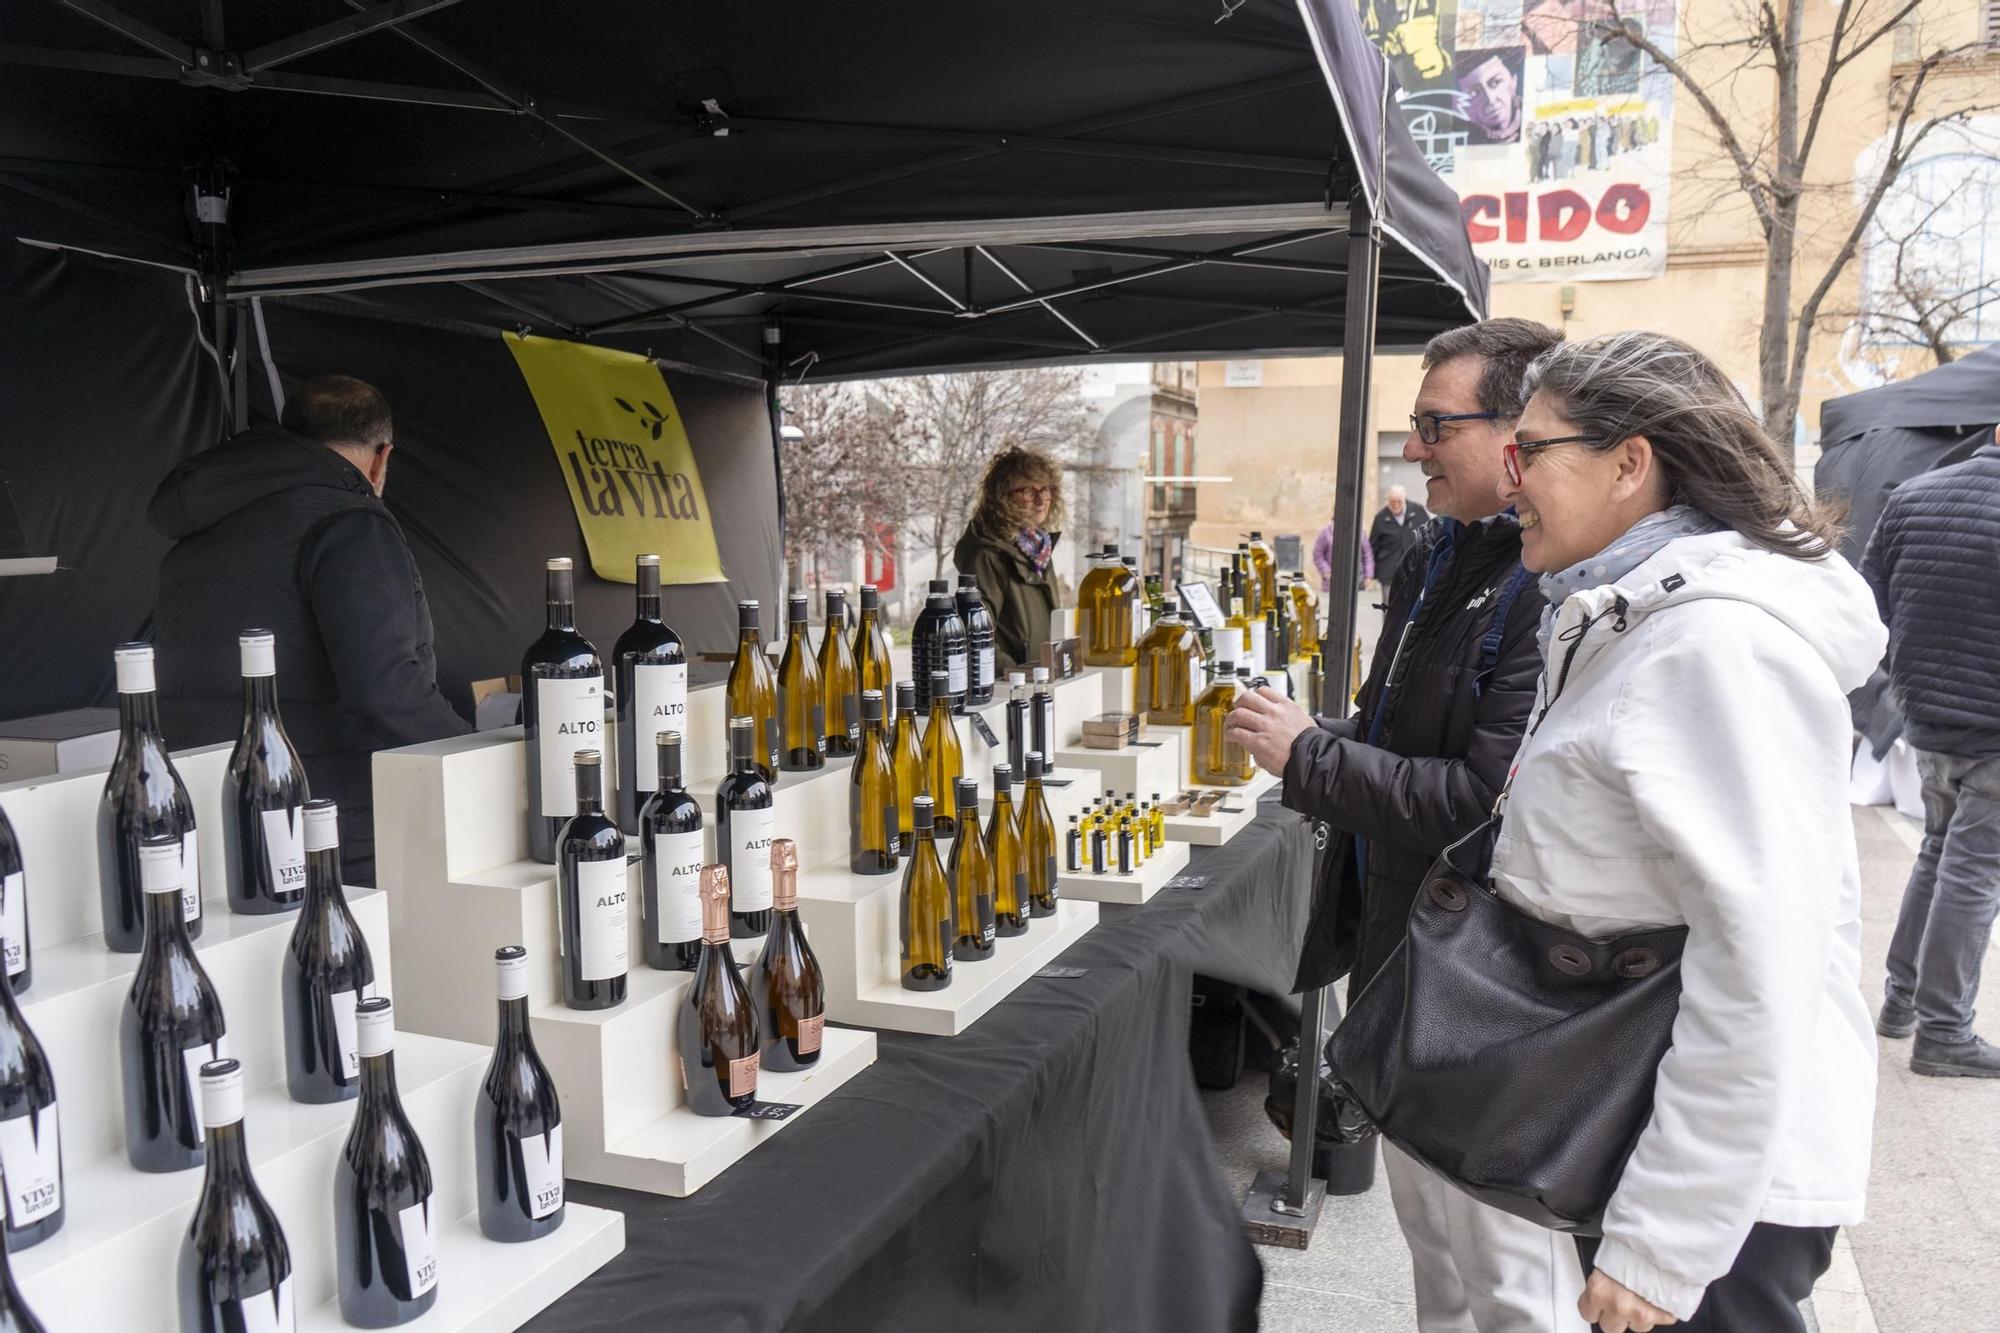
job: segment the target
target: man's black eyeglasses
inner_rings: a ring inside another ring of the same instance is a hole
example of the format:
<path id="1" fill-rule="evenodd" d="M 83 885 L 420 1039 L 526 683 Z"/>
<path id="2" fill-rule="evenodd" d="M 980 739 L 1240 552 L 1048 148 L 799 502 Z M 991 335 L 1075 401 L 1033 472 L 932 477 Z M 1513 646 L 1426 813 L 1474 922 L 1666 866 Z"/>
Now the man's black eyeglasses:
<path id="1" fill-rule="evenodd" d="M 1443 414 L 1432 413 L 1412 414 L 1409 419 L 1412 428 L 1426 445 L 1436 445 L 1441 437 L 1443 424 L 1453 422 L 1475 420 L 1497 420 L 1500 413 L 1490 412 Z"/>

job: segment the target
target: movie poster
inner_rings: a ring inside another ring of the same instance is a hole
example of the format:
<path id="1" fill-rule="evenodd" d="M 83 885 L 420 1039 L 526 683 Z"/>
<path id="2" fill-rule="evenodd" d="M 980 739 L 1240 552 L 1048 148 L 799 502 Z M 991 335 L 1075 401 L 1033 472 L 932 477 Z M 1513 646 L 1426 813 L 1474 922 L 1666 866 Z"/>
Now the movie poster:
<path id="1" fill-rule="evenodd" d="M 1632 38 L 1643 38 L 1669 53 L 1675 48 L 1675 0 L 1359 0 L 1365 30 L 1392 62 L 1402 90 L 1401 110 L 1421 150 L 1460 195 L 1462 216 L 1476 253 L 1490 264 L 1494 281 L 1567 282 L 1651 277 L 1664 271 L 1671 163 L 1672 79 Z"/>

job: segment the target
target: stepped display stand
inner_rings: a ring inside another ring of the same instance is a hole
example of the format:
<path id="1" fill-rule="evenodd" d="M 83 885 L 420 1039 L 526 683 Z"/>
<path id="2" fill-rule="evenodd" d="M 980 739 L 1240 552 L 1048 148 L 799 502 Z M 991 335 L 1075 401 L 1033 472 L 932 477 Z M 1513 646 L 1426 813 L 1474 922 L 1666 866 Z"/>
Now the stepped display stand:
<path id="1" fill-rule="evenodd" d="M 1065 870 L 1060 880 L 1064 895 L 1102 903 L 1136 905 L 1146 902 L 1187 865 L 1190 853 L 1187 842 L 1169 840 L 1166 846 L 1145 861 L 1135 873 L 1126 875 L 1111 873 L 1100 875 Z"/>
<path id="2" fill-rule="evenodd" d="M 105 949 L 100 929 L 95 819 L 106 774 L 98 770 L 0 786 L 0 800 L 19 838 L 26 868 L 34 979 L 19 1005 L 50 1060 L 56 1082 L 65 1172 L 65 1224 L 55 1236 L 13 1256 L 13 1268 L 28 1301 L 53 1333 L 169 1333 L 177 1328 L 175 1266 L 205 1176 L 201 1169 L 154 1175 L 130 1169 L 124 1153 L 122 1095 L 116 1033 L 139 956 Z M 297 914 L 234 915 L 226 907 L 220 808 L 222 774 L 230 747 L 216 746 L 174 756 L 195 808 L 204 895 L 204 929 L 194 948 L 218 992 L 227 1025 L 227 1053 L 243 1062 L 246 1085 L 246 1136 L 258 1184 L 280 1218 L 290 1246 L 300 1329 L 342 1328 L 334 1292 L 333 1167 L 351 1126 L 355 1102 L 311 1106 L 291 1101 L 286 1091 L 279 976 Z M 402 1021 L 403 994 L 393 985 L 389 901 L 381 891 L 349 889 L 349 904 L 375 961 L 377 993 L 395 995 L 398 1007 L 397 1075 L 402 1101 L 431 1161 L 439 1209 L 439 1300 L 411 1329 L 505 1331 L 518 1327 L 624 1249 L 623 1215 L 571 1202 L 558 1231 L 525 1245 L 490 1243 L 477 1230 L 472 1137 L 473 1104 L 490 1055 L 493 1003 L 490 962 L 480 988 L 489 1016 L 472 1043 L 415 1035 Z"/>

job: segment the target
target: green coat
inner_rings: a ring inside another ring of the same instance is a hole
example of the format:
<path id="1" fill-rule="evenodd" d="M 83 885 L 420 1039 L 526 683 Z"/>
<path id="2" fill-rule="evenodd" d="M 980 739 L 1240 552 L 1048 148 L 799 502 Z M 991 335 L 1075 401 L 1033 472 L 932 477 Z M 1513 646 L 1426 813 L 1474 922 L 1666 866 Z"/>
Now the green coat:
<path id="1" fill-rule="evenodd" d="M 1028 668 L 1040 662 L 1040 646 L 1049 640 L 1052 614 L 1058 604 L 1058 592 L 1053 570 L 1038 572 L 1013 541 L 997 541 L 968 527 L 954 548 L 953 560 L 959 573 L 973 576 L 995 621 L 996 668 L 1002 672 L 1014 667 Z M 1059 544 L 1060 533 L 1051 534 Z"/>

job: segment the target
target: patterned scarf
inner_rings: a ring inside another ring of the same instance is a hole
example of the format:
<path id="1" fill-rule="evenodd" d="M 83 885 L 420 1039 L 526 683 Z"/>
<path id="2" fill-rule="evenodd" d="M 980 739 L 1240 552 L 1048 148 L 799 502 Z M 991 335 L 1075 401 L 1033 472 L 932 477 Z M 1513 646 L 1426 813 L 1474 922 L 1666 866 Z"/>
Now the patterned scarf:
<path id="1" fill-rule="evenodd" d="M 1054 539 L 1048 532 L 1034 526 L 1025 526 L 1016 534 L 1015 541 L 1018 548 L 1030 561 L 1038 573 L 1045 572 L 1052 556 Z"/>
<path id="2" fill-rule="evenodd" d="M 1541 575 L 1539 582 L 1547 601 L 1539 631 L 1539 640 L 1545 658 L 1557 611 L 1569 595 L 1618 581 L 1677 538 L 1715 532 L 1726 526 L 1692 506 L 1676 505 L 1644 517 L 1595 555 L 1566 569 Z"/>

